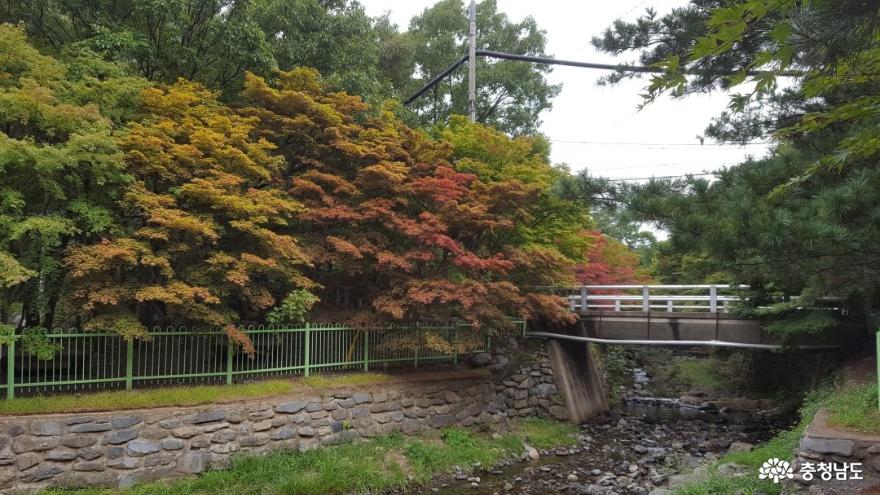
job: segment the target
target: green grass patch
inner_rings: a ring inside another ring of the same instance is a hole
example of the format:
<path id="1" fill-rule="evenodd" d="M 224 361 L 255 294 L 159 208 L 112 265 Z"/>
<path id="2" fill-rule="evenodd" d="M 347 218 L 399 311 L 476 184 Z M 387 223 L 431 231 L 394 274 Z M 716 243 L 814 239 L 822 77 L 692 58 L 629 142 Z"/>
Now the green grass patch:
<path id="1" fill-rule="evenodd" d="M 829 420 L 832 426 L 865 433 L 880 434 L 880 410 L 878 410 L 878 389 L 876 384 L 861 384 L 844 388 L 826 398 L 824 405 L 828 410 L 830 415 Z"/>
<path id="2" fill-rule="evenodd" d="M 680 383 L 687 385 L 686 388 L 710 391 L 723 389 L 726 384 L 722 377 L 717 374 L 715 366 L 718 364 L 710 359 L 683 359 L 675 361 L 670 372 L 671 378 Z"/>
<path id="3" fill-rule="evenodd" d="M 126 391 L 114 391 L 92 392 L 79 394 L 26 397 L 0 401 L 0 415 L 17 415 L 88 412 L 135 409 L 157 407 L 191 406 L 238 400 L 265 398 L 293 393 L 299 384 L 318 389 L 347 386 L 364 386 L 385 383 L 394 379 L 391 375 L 376 373 L 351 373 L 335 375 L 314 375 L 307 377 L 269 380 L 243 384 L 219 385 L 180 386 Z"/>
<path id="4" fill-rule="evenodd" d="M 319 374 L 301 378 L 301 383 L 313 388 L 328 388 L 344 386 L 364 386 L 385 383 L 390 381 L 394 378 L 390 375 L 378 373 L 366 372 L 362 373 L 352 373 L 333 375 L 329 375 Z"/>
<path id="5" fill-rule="evenodd" d="M 544 420 L 524 420 L 513 423 L 509 433 L 493 438 L 458 428 L 446 429 L 439 435 L 416 438 L 408 438 L 395 434 L 366 441 L 324 448 L 303 453 L 281 452 L 262 457 L 236 457 L 230 470 L 208 472 L 197 478 L 164 483 L 153 483 L 122 490 L 89 489 L 71 492 L 49 491 L 43 495 L 111 495 L 115 494 L 138 495 L 206 495 L 210 494 L 249 495 L 326 495 L 346 493 L 375 493 L 427 481 L 437 474 L 450 471 L 456 466 L 472 470 L 477 462 L 486 467 L 523 451 L 525 438 L 537 445 L 536 439 L 548 442 L 552 439 L 565 440 L 564 445 L 573 442 L 575 427 Z"/>
<path id="6" fill-rule="evenodd" d="M 21 398 L 0 401 L 0 415 L 16 415 L 87 412 L 174 406 L 191 406 L 226 401 L 267 397 L 287 394 L 293 391 L 295 383 L 289 380 L 271 380 L 242 384 L 208 386 L 174 387 L 125 391 L 111 391 L 69 395 L 45 396 Z"/>
<path id="7" fill-rule="evenodd" d="M 542 449 L 563 445 L 570 445 L 576 443 L 576 436 L 577 428 L 573 425 L 542 418 L 527 418 L 520 421 L 516 429 L 524 438 L 527 443 L 535 448 Z"/>

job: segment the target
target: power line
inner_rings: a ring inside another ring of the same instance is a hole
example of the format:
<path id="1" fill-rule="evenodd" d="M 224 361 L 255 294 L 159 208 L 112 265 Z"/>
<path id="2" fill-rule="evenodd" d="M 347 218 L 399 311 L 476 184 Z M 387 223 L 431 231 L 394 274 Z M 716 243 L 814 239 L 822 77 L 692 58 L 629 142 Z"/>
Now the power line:
<path id="1" fill-rule="evenodd" d="M 622 182 L 642 180 L 665 179 L 672 179 L 692 177 L 705 176 L 716 176 L 720 174 L 714 173 L 698 173 L 696 174 L 673 175 L 665 176 L 639 177 L 629 178 L 609 179 L 605 179 L 609 182 Z"/>
<path id="2" fill-rule="evenodd" d="M 620 167 L 603 168 L 601 165 L 593 165 L 586 163 L 573 163 L 561 162 L 565 164 L 576 167 L 583 167 L 590 171 L 598 172 L 602 172 L 619 170 L 648 169 L 664 167 L 688 167 L 693 166 L 692 164 L 672 163 L 649 164 Z M 714 164 L 713 167 L 728 167 L 737 165 L 739 163 L 725 163 L 721 164 Z"/>
<path id="3" fill-rule="evenodd" d="M 527 62 L 551 65 L 558 65 L 623 72 L 648 73 L 668 73 L 667 69 L 651 66 L 642 66 L 627 64 L 611 64 L 577 61 L 538 56 L 519 55 L 489 50 L 473 50 L 474 56 Z M 773 75 L 783 77 L 796 77 L 805 75 L 800 71 L 783 71 L 779 72 L 765 71 L 741 71 L 722 74 L 717 74 L 705 70 L 683 69 L 681 73 L 687 75 L 738 75 L 744 73 L 749 76 Z M 445 70 L 426 84 L 403 103 L 407 106 L 470 58 L 468 55 L 464 55 Z"/>
<path id="4" fill-rule="evenodd" d="M 692 143 L 657 143 L 635 142 L 612 142 L 590 141 L 548 139 L 548 141 L 556 143 L 565 144 L 603 145 L 641 146 L 692 146 L 696 147 L 711 146 L 719 146 L 717 147 L 730 146 L 742 147 L 749 146 L 760 146 L 774 144 L 770 141 L 756 141 L 745 143 Z"/>

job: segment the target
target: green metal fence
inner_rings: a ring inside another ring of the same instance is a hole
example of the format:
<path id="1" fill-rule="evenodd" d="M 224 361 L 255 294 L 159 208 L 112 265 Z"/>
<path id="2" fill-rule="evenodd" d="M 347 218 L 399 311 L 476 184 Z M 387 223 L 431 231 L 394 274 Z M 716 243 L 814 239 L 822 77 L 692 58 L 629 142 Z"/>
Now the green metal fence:
<path id="1" fill-rule="evenodd" d="M 460 348 L 463 342 L 479 339 L 469 352 L 481 352 L 491 347 L 491 337 L 477 334 L 470 326 L 457 324 L 422 324 L 403 327 L 357 328 L 334 324 L 306 324 L 302 327 L 274 326 L 259 326 L 243 328 L 257 350 L 252 356 L 230 342 L 224 333 L 216 329 L 171 328 L 154 330 L 149 340 L 127 341 L 115 334 L 57 330 L 48 335 L 50 342 L 61 347 L 52 359 L 42 360 L 22 350 L 21 335 L 0 348 L 5 366 L 0 367 L 0 388 L 6 397 L 112 389 L 128 389 L 178 384 L 227 384 L 255 378 L 299 374 L 307 376 L 317 371 L 362 370 L 408 366 L 422 366 L 429 363 L 457 362 L 459 355 L 453 349 Z M 524 322 L 516 321 L 519 332 L 524 328 Z M 448 348 L 448 353 L 436 349 Z"/>

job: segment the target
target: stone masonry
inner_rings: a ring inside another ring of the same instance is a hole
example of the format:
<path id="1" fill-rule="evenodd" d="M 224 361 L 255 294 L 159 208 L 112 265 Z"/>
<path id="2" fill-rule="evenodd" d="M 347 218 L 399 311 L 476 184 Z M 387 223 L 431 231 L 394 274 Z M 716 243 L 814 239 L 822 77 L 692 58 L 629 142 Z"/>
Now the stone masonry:
<path id="1" fill-rule="evenodd" d="M 396 382 L 369 387 L 312 391 L 296 396 L 204 406 L 82 414 L 0 417 L 0 493 L 32 492 L 47 486 L 75 488 L 91 486 L 124 487 L 143 481 L 175 478 L 228 467 L 233 454 L 258 455 L 273 450 L 307 451 L 315 448 L 398 431 L 407 434 L 456 425 L 461 426 L 503 422 L 509 417 L 533 415 L 565 416 L 564 399 L 558 393 L 545 355 L 518 365 L 502 379 L 486 370 L 455 370 L 407 375 Z"/>
<path id="2" fill-rule="evenodd" d="M 789 494 L 802 493 L 836 495 L 863 493 L 880 493 L 880 436 L 842 431 L 829 426 L 827 411 L 819 409 L 800 441 L 793 467 L 796 474 L 794 480 L 786 483 L 784 493 Z M 800 467 L 805 463 L 811 463 L 816 466 L 820 463 L 861 463 L 861 476 L 865 479 L 842 481 L 835 479 L 828 481 L 821 480 L 817 473 L 811 481 L 803 480 L 799 473 Z M 879 491 L 870 491 L 870 487 Z"/>

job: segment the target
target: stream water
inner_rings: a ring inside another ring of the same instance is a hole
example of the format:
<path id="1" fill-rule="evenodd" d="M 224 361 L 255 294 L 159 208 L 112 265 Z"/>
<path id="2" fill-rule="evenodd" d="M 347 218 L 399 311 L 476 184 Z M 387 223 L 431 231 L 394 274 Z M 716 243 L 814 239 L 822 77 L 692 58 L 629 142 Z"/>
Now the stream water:
<path id="1" fill-rule="evenodd" d="M 437 479 L 431 484 L 407 493 L 448 495 L 533 494 L 642 495 L 662 493 L 670 477 L 716 459 L 731 449 L 765 441 L 790 425 L 780 418 L 761 412 L 726 412 L 685 405 L 677 400 L 635 397 L 626 401 L 618 408 L 580 426 L 577 445 L 541 452 L 538 460 L 509 461 L 475 474 L 459 473 Z"/>

